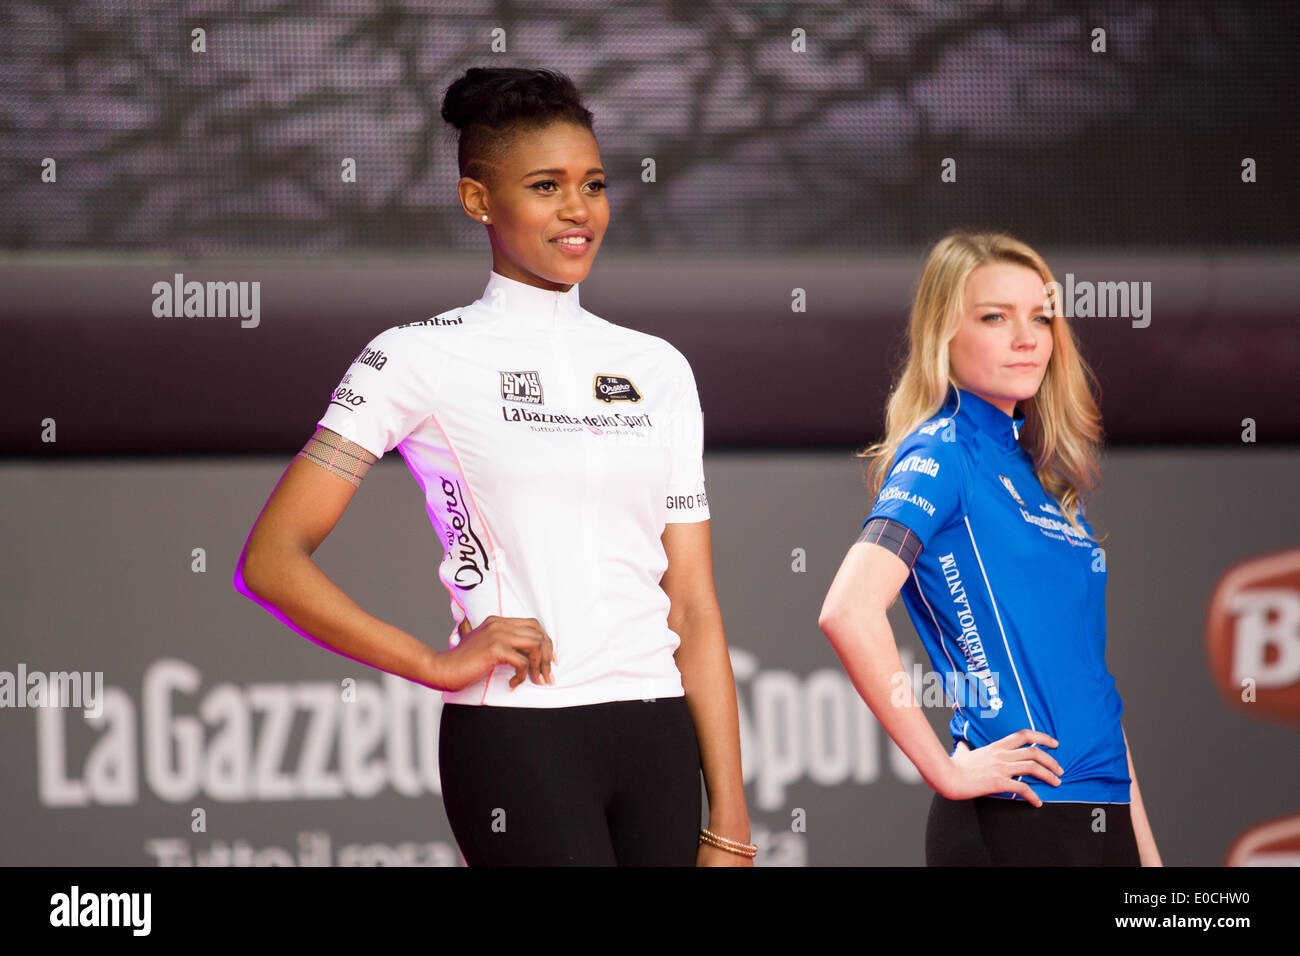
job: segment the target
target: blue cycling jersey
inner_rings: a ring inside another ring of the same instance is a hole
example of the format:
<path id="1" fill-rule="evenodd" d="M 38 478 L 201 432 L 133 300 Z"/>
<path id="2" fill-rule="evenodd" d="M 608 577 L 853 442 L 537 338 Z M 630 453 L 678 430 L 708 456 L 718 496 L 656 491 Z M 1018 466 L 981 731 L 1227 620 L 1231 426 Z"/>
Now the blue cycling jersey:
<path id="1" fill-rule="evenodd" d="M 923 546 L 901 591 L 907 611 L 955 706 L 949 732 L 975 749 L 1022 729 L 1041 730 L 1059 741 L 1056 748 L 1044 747 L 1065 770 L 1059 788 L 1030 774 L 1022 777 L 1044 802 L 1129 803 L 1130 781 L 1121 721 L 1122 703 L 1105 663 L 1105 557 L 1083 515 L 1079 518 L 1089 538 L 1074 530 L 1035 476 L 1030 455 L 1018 444 L 1023 412 L 1012 417 L 974 393 L 950 386 L 944 408 L 904 439 L 868 518 L 888 518 L 904 524 Z M 1024 799 L 1009 792 L 995 796 Z"/>

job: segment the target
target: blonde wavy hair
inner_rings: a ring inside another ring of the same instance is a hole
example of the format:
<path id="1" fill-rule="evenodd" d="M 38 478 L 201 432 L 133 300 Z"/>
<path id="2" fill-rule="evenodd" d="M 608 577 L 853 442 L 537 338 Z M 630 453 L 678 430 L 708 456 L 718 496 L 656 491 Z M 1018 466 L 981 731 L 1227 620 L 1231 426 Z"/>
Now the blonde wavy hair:
<path id="1" fill-rule="evenodd" d="M 970 274 L 981 265 L 1000 262 L 1025 266 L 1038 274 L 1046 286 L 1056 280 L 1041 256 L 1031 247 L 1006 234 L 957 231 L 945 236 L 932 248 L 924 264 L 910 316 L 908 354 L 887 400 L 884 439 L 857 453 L 857 457 L 871 459 L 866 480 L 873 502 L 892 467 L 902 439 L 942 408 L 950 385 L 957 386 L 950 369 L 949 346 L 960 325 L 965 288 Z M 1026 416 L 1020 431 L 1020 445 L 1032 456 L 1034 472 L 1045 490 L 1059 502 L 1065 521 L 1086 537 L 1076 515 L 1099 480 L 1099 459 L 1103 434 L 1098 406 L 1093 394 L 1098 379 L 1080 353 L 1074 334 L 1057 302 L 1051 302 L 1053 348 L 1040 387 L 1034 396 L 1019 403 Z"/>

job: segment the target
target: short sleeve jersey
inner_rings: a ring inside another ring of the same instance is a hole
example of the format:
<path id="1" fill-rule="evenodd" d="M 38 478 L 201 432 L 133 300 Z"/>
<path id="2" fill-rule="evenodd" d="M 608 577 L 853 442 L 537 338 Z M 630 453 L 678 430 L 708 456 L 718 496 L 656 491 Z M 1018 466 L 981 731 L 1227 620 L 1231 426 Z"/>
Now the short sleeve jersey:
<path id="1" fill-rule="evenodd" d="M 954 706 L 950 735 L 976 749 L 1022 729 L 1041 730 L 1056 739 L 1060 746 L 1046 749 L 1065 770 L 1059 788 L 1033 776 L 1020 777 L 1046 802 L 1128 803 L 1130 781 L 1121 721 L 1122 703 L 1106 664 L 1105 557 L 1083 515 L 1079 515 L 1086 537 L 1071 527 L 1037 478 L 1030 454 L 1018 444 L 1023 412 L 1013 417 L 974 393 L 950 386 L 943 409 L 904 438 L 868 518 L 890 518 L 906 526 L 923 547 L 902 590 L 905 607 Z M 998 797 L 1024 799 L 1005 792 Z"/>
<path id="2" fill-rule="evenodd" d="M 507 686 L 515 670 L 501 665 L 478 683 L 442 696 L 445 702 L 543 708 L 684 695 L 673 654 L 680 641 L 667 624 L 670 600 L 659 584 L 668 564 L 661 538 L 667 523 L 699 522 L 709 518 L 702 463 L 703 422 L 694 377 L 685 356 L 661 338 L 612 324 L 581 308 L 577 283 L 566 292 L 544 290 L 491 272 L 483 296 L 470 305 L 383 331 L 364 347 L 332 394 L 319 423 L 379 456 L 397 447 L 424 493 L 426 510 L 445 552 L 437 573 L 449 595 L 452 617 L 475 628 L 490 616 L 537 618 L 555 644 L 554 684 Z"/>

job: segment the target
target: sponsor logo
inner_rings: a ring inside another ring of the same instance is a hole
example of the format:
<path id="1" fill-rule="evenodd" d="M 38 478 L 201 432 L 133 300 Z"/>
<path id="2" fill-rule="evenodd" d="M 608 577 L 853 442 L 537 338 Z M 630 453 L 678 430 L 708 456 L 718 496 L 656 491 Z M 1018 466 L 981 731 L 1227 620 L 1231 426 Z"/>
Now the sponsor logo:
<path id="1" fill-rule="evenodd" d="M 653 423 L 649 414 L 598 414 L 580 415 L 534 411 L 524 408 L 507 407 L 503 405 L 501 409 L 504 421 L 554 425 L 585 426 L 595 434 L 601 434 L 601 428 L 623 428 L 632 429 L 653 427 Z"/>
<path id="2" fill-rule="evenodd" d="M 618 400 L 640 402 L 643 397 L 628 377 L 623 376 L 604 374 L 594 375 L 593 390 L 594 397 L 607 403 Z"/>
<path id="3" fill-rule="evenodd" d="M 1025 521 L 1038 527 L 1041 533 L 1054 539 L 1067 541 L 1070 545 L 1089 546 L 1084 534 L 1061 519 L 1047 518 L 1041 515 L 1027 511 L 1022 507 L 1020 513 Z"/>
<path id="4" fill-rule="evenodd" d="M 983 683 L 987 693 L 988 709 L 995 712 L 1003 706 L 997 687 L 996 675 L 991 671 L 964 587 L 953 554 L 940 556 L 940 566 L 949 587 L 953 602 L 956 608 L 957 621 L 961 630 L 955 639 L 968 664 L 971 675 Z"/>
<path id="5" fill-rule="evenodd" d="M 1234 842 L 1228 852 L 1224 865 L 1229 867 L 1250 866 L 1300 866 L 1300 814 L 1294 814 L 1257 825 L 1243 832 Z"/>
<path id="6" fill-rule="evenodd" d="M 1212 592 L 1207 617 L 1207 656 L 1211 677 L 1227 702 L 1240 711 L 1259 717 L 1292 724 L 1300 722 L 1300 548 L 1266 555 L 1232 565 L 1222 576 Z"/>
<path id="7" fill-rule="evenodd" d="M 463 317 L 459 314 L 452 318 L 447 318 L 440 316 L 414 321 L 397 326 L 399 329 L 404 328 L 433 326 L 450 326 L 463 324 Z"/>
<path id="8" fill-rule="evenodd" d="M 358 364 L 372 367 L 377 371 L 382 370 L 388 359 L 386 355 L 381 350 L 372 349 L 367 346 L 363 350 L 354 360 L 353 364 Z"/>
<path id="9" fill-rule="evenodd" d="M 337 405 L 348 410 L 354 410 L 367 402 L 364 396 L 349 387 L 341 386 L 332 392 L 330 405 Z"/>
<path id="10" fill-rule="evenodd" d="M 1022 508 L 1027 506 L 1024 499 L 1020 496 L 1009 478 L 999 473 L 998 477 L 1000 481 L 1013 498 Z"/>
<path id="11" fill-rule="evenodd" d="M 896 465 L 891 474 L 910 472 L 918 472 L 931 477 L 936 477 L 940 470 L 940 465 L 935 459 L 916 455 L 909 455 Z"/>
<path id="12" fill-rule="evenodd" d="M 692 495 L 667 495 L 667 510 L 692 510 L 696 508 L 707 508 L 707 498 L 704 490 Z"/>
<path id="13" fill-rule="evenodd" d="M 935 507 L 926 498 L 895 487 L 886 489 L 879 494 L 878 501 L 883 502 L 898 499 L 920 508 L 927 516 L 932 517 L 935 512 Z"/>
<path id="14" fill-rule="evenodd" d="M 444 477 L 441 481 L 447 515 L 444 544 L 447 559 L 454 567 L 452 578 L 454 584 L 464 590 L 470 590 L 482 583 L 486 572 L 490 569 L 486 550 L 473 527 L 461 482 Z"/>
<path id="15" fill-rule="evenodd" d="M 46 707 L 36 710 L 34 789 L 41 807 L 133 806 L 160 800 L 173 805 L 212 798 L 222 804 L 267 802 L 283 808 L 287 801 L 370 799 L 383 789 L 408 797 L 441 792 L 435 733 L 442 697 L 402 678 L 382 673 L 379 680 L 356 679 L 352 703 L 344 700 L 337 680 L 230 682 L 228 675 L 204 688 L 205 671 L 185 661 L 169 657 L 150 661 L 137 688 L 104 685 L 101 715 L 89 721 L 70 709 Z"/>
<path id="16" fill-rule="evenodd" d="M 533 371 L 499 372 L 501 383 L 501 395 L 503 400 L 520 403 L 531 404 L 542 404 L 544 400 L 539 371 Z"/>
<path id="17" fill-rule="evenodd" d="M 998 478 L 1002 485 L 1020 506 L 1019 511 L 1024 521 L 1037 527 L 1044 536 L 1066 542 L 1073 546 L 1089 546 L 1086 536 L 1086 532 L 1076 529 L 1065 520 L 1057 507 L 1049 503 L 1040 503 L 1038 507 L 1040 511 L 1056 516 L 1051 518 L 1026 510 L 1028 506 L 1007 476 L 999 474 Z"/>

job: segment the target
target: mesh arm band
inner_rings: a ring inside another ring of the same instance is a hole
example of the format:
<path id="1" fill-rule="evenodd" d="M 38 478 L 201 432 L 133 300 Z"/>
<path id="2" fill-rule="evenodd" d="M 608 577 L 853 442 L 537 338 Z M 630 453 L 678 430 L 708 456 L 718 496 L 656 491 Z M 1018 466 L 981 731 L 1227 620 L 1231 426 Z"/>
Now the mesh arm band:
<path id="1" fill-rule="evenodd" d="M 920 540 L 906 525 L 892 519 L 876 517 L 870 520 L 865 526 L 857 541 L 877 544 L 899 557 L 911 569 L 922 548 Z"/>
<path id="2" fill-rule="evenodd" d="M 301 457 L 318 465 L 358 487 L 373 463 L 379 460 L 363 447 L 324 427 L 318 427 L 317 431 L 295 457 Z"/>

